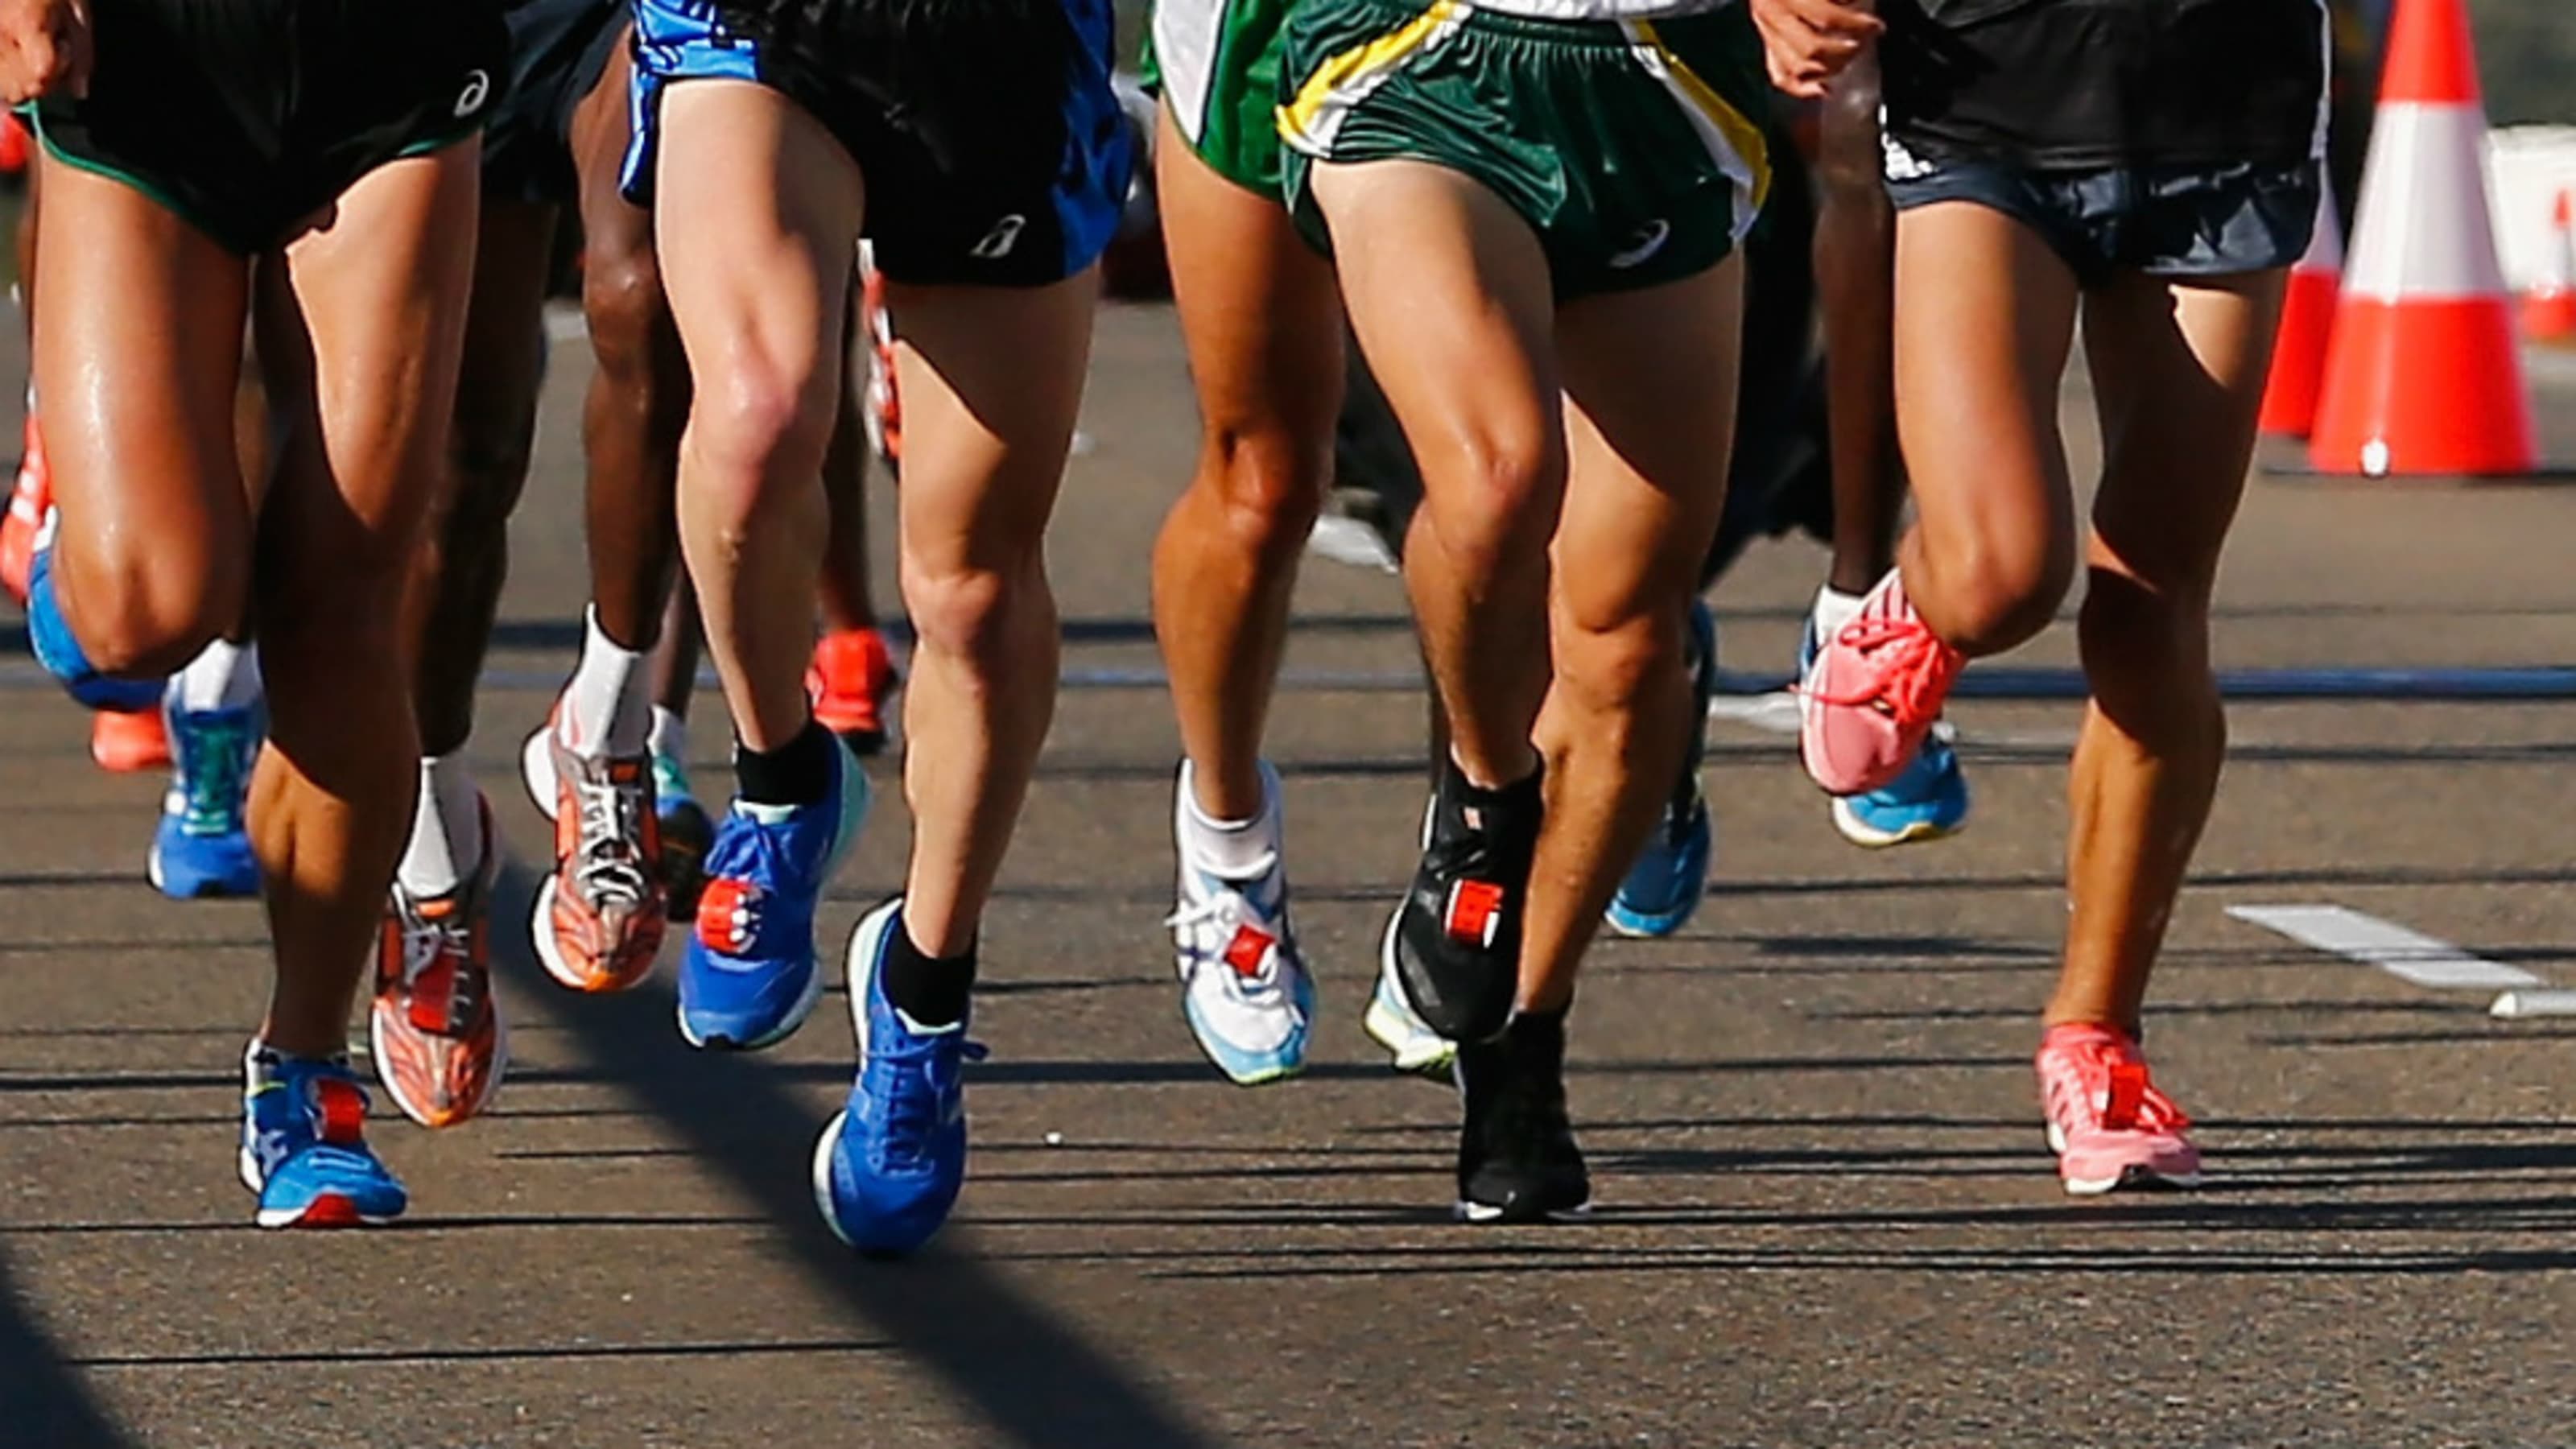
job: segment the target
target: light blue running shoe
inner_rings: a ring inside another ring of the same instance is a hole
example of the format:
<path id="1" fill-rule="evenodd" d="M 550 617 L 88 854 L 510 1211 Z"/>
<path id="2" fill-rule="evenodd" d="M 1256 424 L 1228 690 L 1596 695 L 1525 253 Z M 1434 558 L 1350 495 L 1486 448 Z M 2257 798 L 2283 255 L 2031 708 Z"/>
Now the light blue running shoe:
<path id="1" fill-rule="evenodd" d="M 1457 1044 L 1441 1036 L 1413 1010 L 1395 973 L 1397 969 L 1392 952 L 1380 951 L 1381 963 L 1372 997 L 1364 1012 L 1363 1025 L 1368 1035 L 1389 1053 L 1394 1070 L 1446 1085 L 1452 1083 Z"/>
<path id="2" fill-rule="evenodd" d="M 254 896 L 260 891 L 261 873 L 246 831 L 245 812 L 249 774 L 261 748 L 265 725 L 259 708 L 247 707 L 192 711 L 173 706 L 165 714 L 174 770 L 147 864 L 148 879 L 164 894 L 175 899 Z"/>
<path id="3" fill-rule="evenodd" d="M 162 697 L 163 681 L 117 678 L 102 673 L 91 663 L 61 611 L 51 579 L 51 524 L 49 520 L 31 560 L 26 610 L 31 650 L 39 662 L 76 701 L 94 710 L 134 713 L 157 707 Z"/>
<path id="4" fill-rule="evenodd" d="M 366 1146 L 363 1133 L 368 1098 L 345 1063 L 280 1055 L 253 1042 L 245 1057 L 244 1120 L 238 1167 L 243 1181 L 258 1197 L 256 1223 L 263 1228 L 347 1226 L 388 1221 L 401 1215 L 409 1204 L 406 1189 Z"/>
<path id="5" fill-rule="evenodd" d="M 805 806 L 771 806 L 735 799 L 706 857 L 706 880 L 680 969 L 678 1015 L 681 1034 L 692 1046 L 752 1050 L 774 1045 L 794 1032 L 811 1012 L 823 988 L 812 934 L 819 897 L 865 821 L 870 801 L 870 783 L 854 758 L 835 740 L 832 752 L 837 775 L 823 800 Z"/>
<path id="6" fill-rule="evenodd" d="M 1831 799 L 1831 816 L 1836 829 L 1853 844 L 1874 849 L 1943 838 L 1964 828 L 1970 809 L 1970 794 L 1955 749 L 1937 733 L 1927 737 L 1913 760 L 1898 778 L 1877 790 Z M 1798 673 L 1802 679 L 1822 643 L 1812 611 L 1803 630 Z"/>
<path id="7" fill-rule="evenodd" d="M 857 1072 L 845 1108 L 826 1125 L 817 1142 L 810 1171 L 816 1204 L 825 1221 L 842 1243 L 871 1256 L 901 1256 L 922 1249 L 945 1224 L 962 1186 L 969 1150 L 963 1091 L 964 1062 L 983 1059 L 985 1049 L 967 1039 L 967 1020 L 925 1029 L 891 1004 L 881 984 L 881 968 L 902 918 L 900 897 L 873 910 L 854 930 L 847 955 L 847 988 L 858 1056 Z"/>
<path id="8" fill-rule="evenodd" d="M 1681 775 L 1653 831 L 1607 908 L 1605 919 L 1613 930 L 1628 937 L 1655 938 L 1673 935 L 1685 926 L 1703 899 L 1713 845 L 1713 827 L 1699 779 L 1705 754 L 1706 722 L 1716 677 L 1716 639 L 1713 615 L 1704 601 L 1694 598 L 1689 615 L 1693 724 Z"/>

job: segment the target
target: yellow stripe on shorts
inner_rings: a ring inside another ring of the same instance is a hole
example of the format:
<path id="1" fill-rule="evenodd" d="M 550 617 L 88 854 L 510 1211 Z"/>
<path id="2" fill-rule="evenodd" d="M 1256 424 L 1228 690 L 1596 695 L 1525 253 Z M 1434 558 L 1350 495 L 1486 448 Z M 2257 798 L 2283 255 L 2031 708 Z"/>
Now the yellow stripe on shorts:
<path id="1" fill-rule="evenodd" d="M 1722 171 L 1735 180 L 1750 200 L 1750 205 L 1739 209 L 1735 230 L 1738 240 L 1751 225 L 1767 199 L 1772 180 L 1767 141 L 1761 128 L 1736 109 L 1666 44 L 1651 21 L 1635 20 L 1625 23 L 1636 59 L 1676 97 Z"/>
<path id="2" fill-rule="evenodd" d="M 1278 129 L 1284 143 L 1310 155 L 1325 156 L 1344 117 L 1399 68 L 1406 59 L 1435 42 L 1466 8 L 1452 0 L 1436 1 L 1391 33 L 1337 53 L 1319 66 L 1290 103 L 1276 109 Z"/>

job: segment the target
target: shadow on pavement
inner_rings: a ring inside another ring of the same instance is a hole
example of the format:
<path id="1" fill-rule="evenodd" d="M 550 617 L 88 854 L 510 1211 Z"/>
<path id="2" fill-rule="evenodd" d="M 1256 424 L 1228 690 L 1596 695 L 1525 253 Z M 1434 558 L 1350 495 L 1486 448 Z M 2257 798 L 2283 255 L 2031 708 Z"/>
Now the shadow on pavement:
<path id="1" fill-rule="evenodd" d="M 0 1257 L 0 1414 L 5 1414 L 9 1441 L 50 1449 L 128 1449 L 135 1444 L 92 1397 L 72 1366 L 38 1325 L 13 1284 L 5 1259 Z"/>
<path id="2" fill-rule="evenodd" d="M 524 934 L 496 930 L 495 960 L 539 996 L 545 1015 L 569 1030 L 599 1072 L 684 1136 L 697 1164 L 722 1174 L 758 1211 L 778 1252 L 792 1255 L 815 1282 L 829 1287 L 849 1313 L 975 1408 L 1008 1444 L 1034 1449 L 1212 1449 L 1213 1443 L 1130 1369 L 977 1259 L 965 1234 L 956 1232 L 917 1260 L 890 1264 L 859 1260 L 828 1233 L 814 1209 L 808 1177 L 811 1148 L 825 1121 L 792 1087 L 813 1073 L 740 1055 L 690 1052 L 680 1042 L 672 1021 L 673 997 L 659 982 L 621 997 L 572 999 L 546 979 Z M 527 922 L 536 882 L 525 869 L 507 870 L 495 902 L 494 922 Z M 806 1029 L 842 1030 L 827 1011 Z"/>

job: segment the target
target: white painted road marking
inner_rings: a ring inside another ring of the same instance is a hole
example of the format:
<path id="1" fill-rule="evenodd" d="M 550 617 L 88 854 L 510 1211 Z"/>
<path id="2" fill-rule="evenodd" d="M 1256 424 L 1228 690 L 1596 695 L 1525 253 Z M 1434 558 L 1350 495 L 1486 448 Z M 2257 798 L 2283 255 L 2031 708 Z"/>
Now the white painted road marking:
<path id="1" fill-rule="evenodd" d="M 2475 956 L 2450 943 L 2348 908 L 2328 905 L 2230 906 L 2227 914 L 2315 948 L 2373 964 L 2410 983 L 2426 987 L 2497 990 L 2541 986 L 2542 979 L 2521 968 Z"/>

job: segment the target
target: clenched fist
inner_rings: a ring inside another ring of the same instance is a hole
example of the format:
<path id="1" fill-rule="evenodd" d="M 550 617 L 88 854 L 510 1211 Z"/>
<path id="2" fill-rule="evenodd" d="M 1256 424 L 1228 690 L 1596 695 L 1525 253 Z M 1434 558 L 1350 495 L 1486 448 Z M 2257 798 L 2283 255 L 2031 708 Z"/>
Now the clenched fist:
<path id="1" fill-rule="evenodd" d="M 1874 0 L 1749 0 L 1751 13 L 1764 41 L 1768 70 L 1775 87 L 1794 97 L 1811 99 L 1823 97 L 1829 80 L 1847 66 L 1885 27 L 1874 13 Z"/>
<path id="2" fill-rule="evenodd" d="M 0 0 L 0 103 L 14 105 L 58 92 L 78 96 L 86 94 L 92 60 L 87 0 Z"/>

